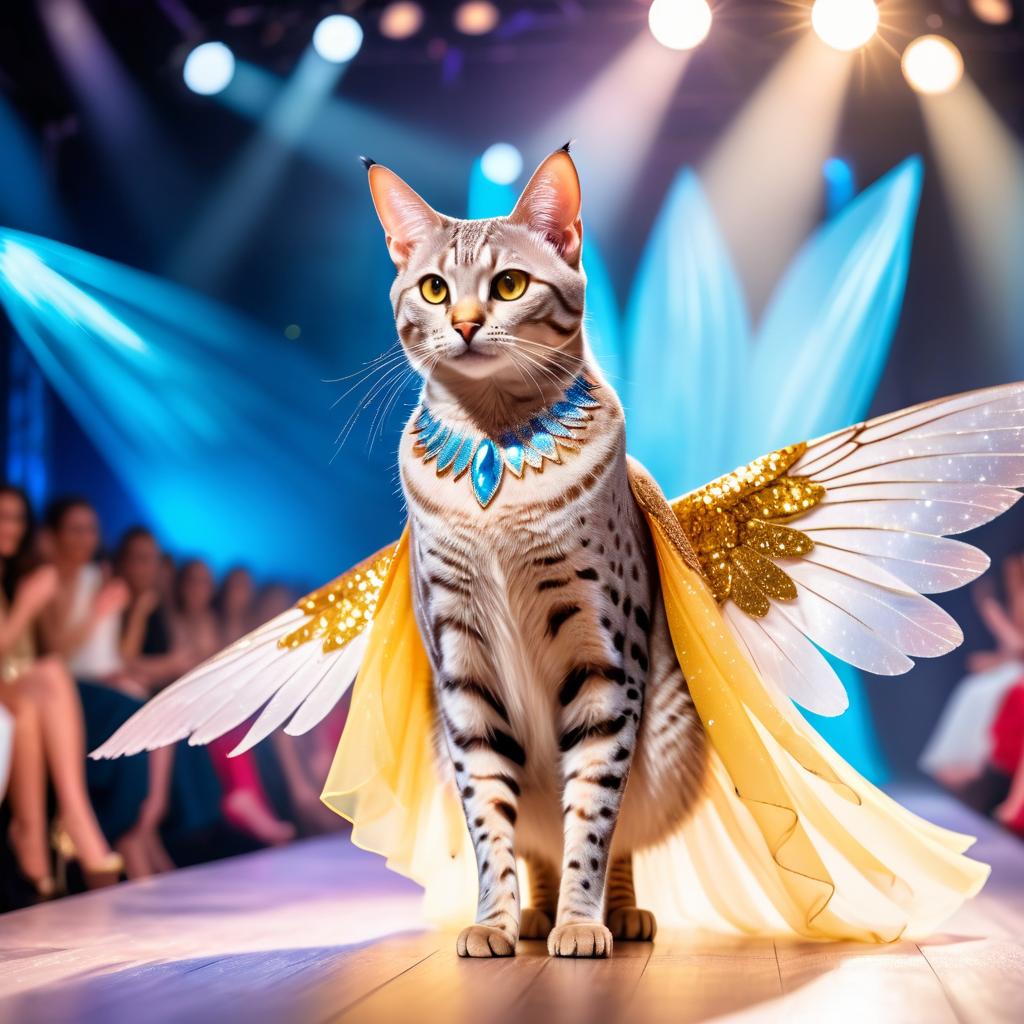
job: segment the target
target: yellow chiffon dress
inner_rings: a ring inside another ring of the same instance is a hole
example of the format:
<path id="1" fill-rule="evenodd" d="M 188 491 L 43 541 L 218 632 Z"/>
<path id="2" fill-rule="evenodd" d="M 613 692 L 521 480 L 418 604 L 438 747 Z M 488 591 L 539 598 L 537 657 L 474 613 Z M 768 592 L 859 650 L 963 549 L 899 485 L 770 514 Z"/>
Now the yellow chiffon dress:
<path id="1" fill-rule="evenodd" d="M 785 697 L 756 671 L 732 635 L 668 503 L 644 473 L 632 471 L 633 488 L 653 537 L 672 642 L 712 748 L 705 792 L 693 812 L 668 841 L 636 856 L 637 900 L 667 926 L 707 927 L 747 933 L 789 933 L 808 938 L 882 943 L 931 932 L 986 881 L 990 868 L 963 855 L 974 838 L 940 828 L 912 814 L 852 770 L 823 740 Z M 380 592 L 369 640 L 354 687 L 350 714 L 322 795 L 326 804 L 351 821 L 353 842 L 386 858 L 388 866 L 424 886 L 427 912 L 440 924 L 464 924 L 473 917 L 477 885 L 475 860 L 454 783 L 441 774 L 434 753 L 429 664 L 413 617 L 407 527 Z"/>

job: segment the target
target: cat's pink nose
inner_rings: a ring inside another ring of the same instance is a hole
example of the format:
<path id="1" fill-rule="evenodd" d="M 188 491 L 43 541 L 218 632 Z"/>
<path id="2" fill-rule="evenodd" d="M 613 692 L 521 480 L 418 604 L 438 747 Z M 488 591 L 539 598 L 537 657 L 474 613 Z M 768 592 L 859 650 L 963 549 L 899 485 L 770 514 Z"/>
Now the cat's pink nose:
<path id="1" fill-rule="evenodd" d="M 473 337 L 483 324 L 473 321 L 461 321 L 453 324 L 454 329 L 462 335 L 463 339 L 467 346 L 471 343 Z"/>

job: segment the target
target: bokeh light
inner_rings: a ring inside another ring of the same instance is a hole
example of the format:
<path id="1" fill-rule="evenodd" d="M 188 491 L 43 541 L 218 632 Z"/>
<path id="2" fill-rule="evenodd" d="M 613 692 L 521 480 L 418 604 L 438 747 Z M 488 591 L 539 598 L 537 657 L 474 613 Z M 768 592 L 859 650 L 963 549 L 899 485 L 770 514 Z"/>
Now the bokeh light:
<path id="1" fill-rule="evenodd" d="M 492 145 L 484 152 L 481 158 L 481 169 L 486 178 L 495 183 L 501 185 L 511 184 L 521 175 L 523 166 L 523 157 L 517 148 L 509 143 L 500 142 Z"/>
<path id="2" fill-rule="evenodd" d="M 852 51 L 865 45 L 877 31 L 879 16 L 875 0 L 815 0 L 812 10 L 812 25 L 819 38 L 833 48 L 842 51 Z"/>
<path id="3" fill-rule="evenodd" d="M 322 59 L 332 63 L 343 63 L 355 57 L 361 47 L 363 39 L 363 31 L 358 21 L 346 15 L 331 15 L 320 21 L 313 33 L 313 47 Z"/>
<path id="4" fill-rule="evenodd" d="M 969 5 L 973 14 L 980 20 L 988 24 L 997 25 L 1007 24 L 1013 18 L 1013 9 L 1010 0 L 969 0 Z"/>
<path id="5" fill-rule="evenodd" d="M 668 49 L 685 50 L 696 48 L 706 37 L 712 24 L 712 12 L 706 0 L 654 0 L 650 8 L 648 18 L 650 30 L 656 40 Z"/>
<path id="6" fill-rule="evenodd" d="M 390 4 L 382 11 L 379 23 L 379 29 L 382 35 L 391 39 L 400 40 L 408 38 L 415 34 L 422 26 L 424 19 L 423 9 L 419 4 L 408 0 L 400 0 Z"/>
<path id="7" fill-rule="evenodd" d="M 956 86 L 962 77 L 964 68 L 962 56 L 953 43 L 940 35 L 926 35 L 916 39 L 907 46 L 901 61 L 902 71 L 909 84 L 919 93 L 936 95 L 948 92 Z"/>
<path id="8" fill-rule="evenodd" d="M 453 21 L 457 30 L 468 35 L 482 35 L 490 32 L 496 27 L 500 19 L 500 13 L 497 7 L 487 0 L 472 0 L 459 5 L 454 12 Z"/>
<path id="9" fill-rule="evenodd" d="M 188 54 L 183 67 L 183 76 L 186 86 L 192 91 L 201 95 L 215 95 L 227 88 L 235 74 L 235 59 L 231 50 L 223 42 L 211 41 L 199 45 Z"/>

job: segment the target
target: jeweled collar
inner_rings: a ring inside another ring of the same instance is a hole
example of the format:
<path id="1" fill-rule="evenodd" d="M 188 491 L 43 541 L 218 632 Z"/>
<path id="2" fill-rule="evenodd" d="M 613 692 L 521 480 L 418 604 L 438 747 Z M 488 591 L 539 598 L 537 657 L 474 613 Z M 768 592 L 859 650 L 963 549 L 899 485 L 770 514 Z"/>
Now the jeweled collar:
<path id="1" fill-rule="evenodd" d="M 520 425 L 493 438 L 456 429 L 432 414 L 424 403 L 412 420 L 411 432 L 419 434 L 412 451 L 426 464 L 434 460 L 437 476 L 449 473 L 455 481 L 468 471 L 472 490 L 481 507 L 486 508 L 498 492 L 506 467 L 515 477 L 522 477 L 527 466 L 541 472 L 545 460 L 560 462 L 558 448 L 579 449 L 583 439 L 581 435 L 591 417 L 589 410 L 601 406 L 591 393 L 598 387 L 579 374 L 565 391 L 562 399 Z"/>

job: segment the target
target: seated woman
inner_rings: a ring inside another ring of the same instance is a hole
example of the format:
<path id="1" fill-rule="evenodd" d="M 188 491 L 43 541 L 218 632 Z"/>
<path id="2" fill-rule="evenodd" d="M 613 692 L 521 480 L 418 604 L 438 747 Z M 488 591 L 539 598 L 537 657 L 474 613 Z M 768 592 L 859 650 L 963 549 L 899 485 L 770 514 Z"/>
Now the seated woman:
<path id="1" fill-rule="evenodd" d="M 265 844 L 274 845 L 290 841 L 295 835 L 295 827 L 276 816 L 265 793 L 253 751 L 231 758 L 230 752 L 245 733 L 243 726 L 212 742 L 208 748 L 223 789 L 222 811 L 233 826 Z M 178 572 L 172 621 L 172 651 L 187 661 L 187 668 L 192 668 L 224 647 L 230 635 L 223 627 L 214 608 L 214 582 L 209 566 L 196 559 L 183 563 Z M 232 592 L 221 602 L 229 614 L 229 630 L 240 630 L 239 635 L 249 627 L 240 621 L 244 616 L 243 602 Z M 241 598 L 245 598 L 245 579 L 236 575 L 235 585 Z"/>
<path id="2" fill-rule="evenodd" d="M 171 627 L 173 587 L 170 594 L 165 593 L 164 577 L 165 573 L 164 557 L 153 533 L 144 527 L 138 525 L 128 530 L 121 538 L 115 556 L 115 573 L 128 585 L 130 597 L 122 619 L 121 654 L 126 669 L 152 695 L 186 672 L 193 664 L 191 657 L 181 650 L 172 650 Z"/>
<path id="3" fill-rule="evenodd" d="M 62 849 L 64 856 L 72 850 L 80 863 L 85 884 L 91 888 L 116 883 L 124 866 L 121 857 L 112 852 L 96 818 L 86 786 L 86 749 L 81 705 L 73 681 L 58 658 L 36 656 L 34 624 L 54 598 L 58 588 L 57 572 L 50 566 L 32 566 L 32 510 L 25 494 L 17 488 L 0 484 L 0 701 L 14 719 L 14 734 L 9 790 L 11 822 L 8 838 L 20 870 L 42 899 L 55 895 L 58 888 L 51 869 L 47 817 L 47 777 L 54 784 L 62 832 L 69 840 Z"/>
<path id="4" fill-rule="evenodd" d="M 58 596 L 42 619 L 43 635 L 49 649 L 65 657 L 79 684 L 90 746 L 96 745 L 134 712 L 148 695 L 145 681 L 126 667 L 121 647 L 121 616 L 130 599 L 130 591 L 124 580 L 109 575 L 94 561 L 101 540 L 94 508 L 83 498 L 67 498 L 51 504 L 46 516 L 59 581 Z M 202 832 L 217 822 L 217 785 L 204 752 L 184 745 L 181 749 L 165 748 L 138 759 L 149 779 L 141 801 L 127 801 L 104 762 L 89 762 L 90 788 L 104 831 L 123 855 L 129 877 L 142 877 L 175 867 L 161 836 L 170 829 L 179 835 Z"/>

